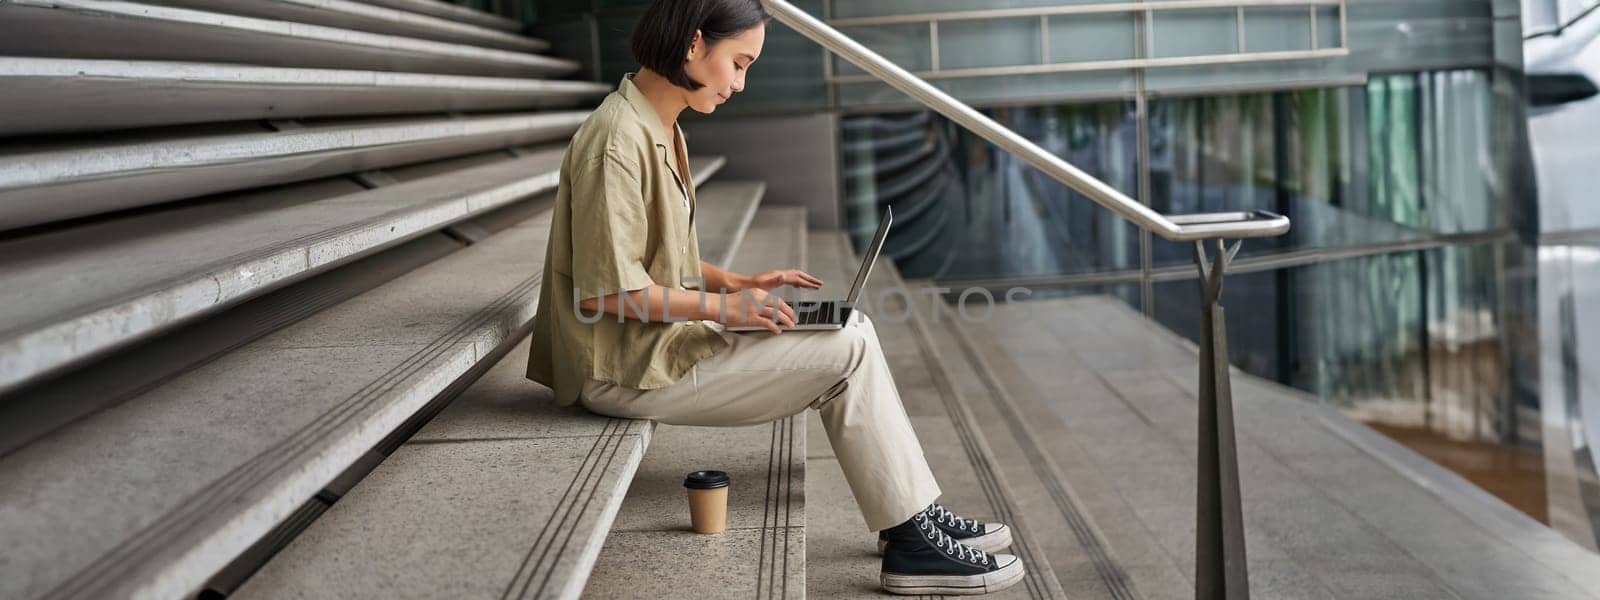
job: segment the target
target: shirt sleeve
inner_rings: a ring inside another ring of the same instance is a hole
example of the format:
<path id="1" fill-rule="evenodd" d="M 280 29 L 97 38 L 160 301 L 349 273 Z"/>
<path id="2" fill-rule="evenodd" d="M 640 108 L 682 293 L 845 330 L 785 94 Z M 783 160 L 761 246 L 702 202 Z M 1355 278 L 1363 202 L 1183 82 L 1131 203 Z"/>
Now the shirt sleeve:
<path id="1" fill-rule="evenodd" d="M 573 245 L 572 279 L 577 301 L 645 288 L 655 283 L 644 266 L 649 230 L 645 195 L 637 175 L 638 168 L 611 151 L 582 165 L 574 173 L 571 192 L 571 233 Z"/>

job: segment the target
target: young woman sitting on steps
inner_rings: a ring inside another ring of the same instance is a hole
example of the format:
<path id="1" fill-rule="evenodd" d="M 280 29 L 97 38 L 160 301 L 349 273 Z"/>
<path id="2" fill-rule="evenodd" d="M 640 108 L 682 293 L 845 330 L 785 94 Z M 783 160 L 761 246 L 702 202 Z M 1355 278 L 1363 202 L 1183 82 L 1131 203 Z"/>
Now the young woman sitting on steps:
<path id="1" fill-rule="evenodd" d="M 564 157 L 548 244 L 539 312 L 535 320 L 528 377 L 554 389 L 558 404 L 580 403 L 595 414 L 698 426 L 750 426 L 784 418 L 816 408 L 868 529 L 877 531 L 882 560 L 881 583 L 886 591 L 902 594 L 980 594 L 1006 588 L 1024 577 L 1023 565 L 1012 555 L 990 553 L 1011 545 L 1007 526 L 961 518 L 935 502 L 941 494 L 903 407 L 871 319 L 863 312 L 840 330 L 783 333 L 795 320 L 793 308 L 767 291 L 785 285 L 816 290 L 823 282 L 800 270 L 786 268 L 746 276 L 700 261 L 696 242 L 694 191 L 677 117 L 686 107 L 708 115 L 745 87 L 745 75 L 761 55 L 768 17 L 759 0 L 656 0 L 643 14 L 630 40 L 639 71 L 628 74 L 576 132 Z M 734 334 L 725 326 L 762 325 L 768 332 Z"/>

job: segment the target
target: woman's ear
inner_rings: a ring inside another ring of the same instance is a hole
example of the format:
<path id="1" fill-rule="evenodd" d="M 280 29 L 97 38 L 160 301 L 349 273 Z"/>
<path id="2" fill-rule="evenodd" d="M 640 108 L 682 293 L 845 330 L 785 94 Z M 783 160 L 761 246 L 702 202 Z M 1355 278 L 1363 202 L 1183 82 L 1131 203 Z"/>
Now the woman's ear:
<path id="1" fill-rule="evenodd" d="M 703 47 L 703 37 L 700 30 L 696 30 L 688 49 L 688 53 L 686 57 L 686 61 L 690 61 L 694 60 Z"/>

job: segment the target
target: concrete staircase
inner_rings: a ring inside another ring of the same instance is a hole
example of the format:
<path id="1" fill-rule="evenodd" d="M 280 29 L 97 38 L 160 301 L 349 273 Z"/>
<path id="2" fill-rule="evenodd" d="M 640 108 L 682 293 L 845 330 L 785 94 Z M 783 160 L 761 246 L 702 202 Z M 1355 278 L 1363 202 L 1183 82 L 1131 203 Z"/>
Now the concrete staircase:
<path id="1" fill-rule="evenodd" d="M 593 597 L 839 595 L 845 576 L 854 593 L 875 593 L 877 559 L 853 554 L 850 569 L 808 570 L 808 547 L 871 549 L 871 532 L 807 529 L 808 466 L 828 445 L 804 415 L 751 428 L 703 429 L 612 419 L 552 404 L 550 390 L 522 378 L 560 159 L 567 139 L 611 84 L 565 80 L 580 64 L 539 54 L 550 46 L 508 19 L 432 0 L 0 0 L 0 244 L 0 540 L 0 598 Z M 816 297 L 842 296 L 856 264 L 841 232 L 807 232 L 802 208 L 762 206 L 763 181 L 710 181 L 722 158 L 692 157 L 702 257 L 745 273 L 794 265 L 810 268 L 833 284 Z M 689 534 L 680 478 L 699 468 L 722 468 L 736 478 L 727 535 Z M 959 453 L 934 455 L 942 480 L 982 476 L 980 516 L 1015 522 L 979 431 L 965 428 Z M 1008 597 L 1061 597 L 1042 551 L 1027 541 L 1020 550 L 1036 575 Z M 831 528 L 856 509 L 832 470 L 825 503 L 809 512 Z M 942 434 L 957 415 L 916 423 Z M 903 385 L 906 398 L 952 400 Z M 876 283 L 903 285 L 880 264 Z M 896 372 L 922 364 L 899 357 Z"/>
<path id="2" fill-rule="evenodd" d="M 527 343 L 519 340 L 516 348 L 468 388 L 430 423 L 415 434 L 343 500 L 284 549 L 238 592 L 243 598 L 307 597 L 330 593 L 343 598 L 442 597 L 484 597 L 504 593 L 512 597 L 572 597 L 582 591 L 630 485 L 656 435 L 653 422 L 598 417 L 578 407 L 554 407 L 550 390 L 524 379 Z M 742 231 L 749 223 L 764 186 L 742 183 L 710 184 L 699 193 L 698 211 L 719 213 L 714 219 Z M 715 243 L 705 246 L 705 257 L 725 264 L 733 248 Z M 529 234 L 545 235 L 548 220 L 531 227 Z"/>
<path id="3" fill-rule="evenodd" d="M 575 597 L 582 588 L 650 439 L 652 426 L 551 407 L 547 390 L 521 378 L 564 141 L 611 85 L 562 80 L 580 65 L 536 53 L 549 46 L 503 18 L 427 0 L 154 1 L 0 1 L 0 161 L 0 533 L 9 547 L 0 558 L 0 598 L 329 595 L 459 597 L 495 564 L 452 549 L 451 541 L 507 563 L 488 595 Z M 760 182 L 708 182 L 724 161 L 700 156 L 690 164 L 699 190 L 703 256 L 726 265 L 758 211 Z M 395 555 L 402 548 L 420 559 L 409 565 Z M 403 566 L 386 577 L 370 565 Z"/>

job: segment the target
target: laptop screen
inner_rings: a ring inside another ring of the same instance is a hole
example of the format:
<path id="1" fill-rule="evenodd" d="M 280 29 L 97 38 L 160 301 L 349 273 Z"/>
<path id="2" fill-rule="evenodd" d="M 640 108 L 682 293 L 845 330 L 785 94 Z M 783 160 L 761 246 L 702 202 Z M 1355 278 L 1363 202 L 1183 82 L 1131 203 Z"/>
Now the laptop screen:
<path id="1" fill-rule="evenodd" d="M 850 291 L 845 300 L 852 305 L 856 304 L 863 289 L 871 269 L 877 258 L 884 242 L 888 230 L 892 221 L 892 208 L 886 208 L 875 235 L 863 256 L 863 262 L 859 269 L 858 274 Z"/>

